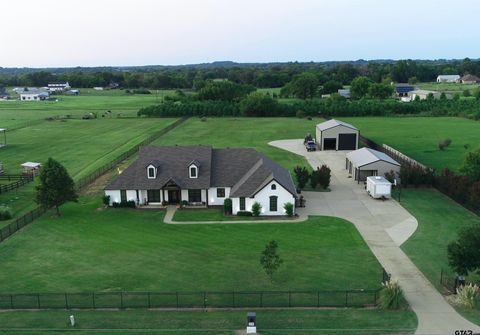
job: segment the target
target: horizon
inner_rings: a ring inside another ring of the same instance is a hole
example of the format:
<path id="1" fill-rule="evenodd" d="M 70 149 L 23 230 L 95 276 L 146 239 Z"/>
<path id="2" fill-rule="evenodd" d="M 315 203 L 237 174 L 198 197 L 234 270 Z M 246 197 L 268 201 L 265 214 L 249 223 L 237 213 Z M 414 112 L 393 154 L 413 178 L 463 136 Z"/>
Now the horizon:
<path id="1" fill-rule="evenodd" d="M 177 66 L 218 62 L 224 59 L 239 63 L 332 62 L 351 62 L 355 60 L 444 59 L 478 58 L 480 47 L 471 42 L 480 39 L 480 32 L 472 27 L 480 8 L 480 3 L 467 0 L 460 0 L 452 7 L 449 1 L 424 0 L 420 3 L 410 0 L 405 0 L 400 8 L 393 7 L 391 2 L 376 0 L 359 1 L 355 0 L 326 1 L 302 0 L 296 2 L 285 0 L 267 0 L 257 3 L 253 0 L 239 2 L 214 0 L 194 1 L 185 0 L 156 2 L 152 0 L 138 0 L 134 6 L 110 0 L 99 1 L 86 0 L 77 6 L 57 0 L 46 0 L 40 4 L 31 0 L 26 0 L 16 6 L 15 14 L 1 18 L 0 28 L 4 33 L 0 58 L 0 67 L 37 68 L 168 66 Z"/>

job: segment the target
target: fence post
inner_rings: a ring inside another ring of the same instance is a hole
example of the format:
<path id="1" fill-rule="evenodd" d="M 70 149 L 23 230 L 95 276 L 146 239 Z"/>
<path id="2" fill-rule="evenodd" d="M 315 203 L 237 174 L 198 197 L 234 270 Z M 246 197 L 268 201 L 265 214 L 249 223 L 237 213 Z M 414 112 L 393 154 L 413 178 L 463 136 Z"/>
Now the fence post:
<path id="1" fill-rule="evenodd" d="M 317 308 L 320 307 L 320 291 L 317 291 Z"/>
<path id="2" fill-rule="evenodd" d="M 10 294 L 10 305 L 11 309 L 14 309 L 13 298 L 13 294 Z"/>
<path id="3" fill-rule="evenodd" d="M 65 295 L 65 303 L 66 309 L 69 309 L 68 300 L 68 296 L 67 298 L 68 294 L 66 292 Z"/>
<path id="4" fill-rule="evenodd" d="M 178 290 L 176 293 L 176 307 L 178 310 L 179 306 L 179 301 Z"/>
<path id="5" fill-rule="evenodd" d="M 441 269 L 440 284 L 443 285 L 443 268 Z"/>
<path id="6" fill-rule="evenodd" d="M 235 291 L 232 291 L 232 305 L 234 309 L 235 307 Z"/>
<path id="7" fill-rule="evenodd" d="M 121 291 L 120 294 L 120 308 L 123 309 L 123 291 Z"/>
<path id="8" fill-rule="evenodd" d="M 375 290 L 374 293 L 374 298 L 373 305 L 376 305 L 377 303 L 377 290 Z"/>
<path id="9" fill-rule="evenodd" d="M 203 294 L 204 308 L 206 308 L 207 304 L 207 296 L 205 291 Z"/>
<path id="10" fill-rule="evenodd" d="M 40 294 L 37 294 L 37 306 L 39 310 L 40 308 Z"/>
<path id="11" fill-rule="evenodd" d="M 261 292 L 260 295 L 260 306 L 263 307 L 263 292 Z"/>
<path id="12" fill-rule="evenodd" d="M 96 309 L 95 300 L 95 294 L 93 291 L 92 296 L 92 303 L 93 309 Z"/>
<path id="13" fill-rule="evenodd" d="M 291 306 L 291 291 L 289 291 L 288 294 L 288 304 L 290 308 Z"/>
<path id="14" fill-rule="evenodd" d="M 348 307 L 348 291 L 345 291 L 345 307 Z"/>
<path id="15" fill-rule="evenodd" d="M 151 306 L 151 301 L 150 292 L 147 293 L 148 301 L 148 307 L 150 310 Z"/>

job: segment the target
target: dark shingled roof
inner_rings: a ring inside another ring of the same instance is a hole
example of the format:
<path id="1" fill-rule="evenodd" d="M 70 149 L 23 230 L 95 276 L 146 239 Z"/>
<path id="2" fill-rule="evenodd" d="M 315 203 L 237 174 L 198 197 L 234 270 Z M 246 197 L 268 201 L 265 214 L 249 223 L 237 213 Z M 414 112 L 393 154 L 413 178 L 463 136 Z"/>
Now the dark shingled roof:
<path id="1" fill-rule="evenodd" d="M 272 180 L 276 181 L 296 197 L 296 189 L 289 172 L 269 158 L 254 149 L 248 148 L 238 148 L 214 149 L 208 146 L 175 146 L 173 147 L 142 147 L 139 154 L 139 159 L 130 166 L 116 179 L 107 186 L 106 190 L 133 189 L 161 189 L 167 182 L 172 181 L 183 189 L 205 189 L 211 187 L 231 187 L 231 197 L 249 197 L 254 195 Z M 200 167 L 198 178 L 189 178 L 188 168 L 193 162 Z M 153 179 L 147 179 L 146 167 L 152 164 L 157 167 L 157 177 Z"/>

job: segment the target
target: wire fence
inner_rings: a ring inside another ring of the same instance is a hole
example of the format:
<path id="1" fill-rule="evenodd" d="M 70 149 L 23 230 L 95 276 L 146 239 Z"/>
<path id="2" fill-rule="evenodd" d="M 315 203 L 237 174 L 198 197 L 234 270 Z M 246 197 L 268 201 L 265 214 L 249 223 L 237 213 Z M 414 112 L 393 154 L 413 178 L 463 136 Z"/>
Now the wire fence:
<path id="1" fill-rule="evenodd" d="M 0 194 L 6 193 L 17 189 L 22 186 L 26 185 L 34 180 L 34 178 L 33 174 L 25 174 L 21 175 L 0 175 L 0 180 L 3 181 L 5 180 L 13 182 L 5 184 L 0 184 Z"/>
<path id="2" fill-rule="evenodd" d="M 171 292 L 167 293 L 153 292 L 110 292 L 88 293 L 54 293 L 0 294 L 0 309 L 119 309 L 174 308 L 178 309 L 189 308 L 225 308 L 276 307 L 288 308 L 297 307 L 335 307 L 339 308 L 350 307 L 372 307 L 378 305 L 379 289 L 375 290 L 311 291 L 264 291 L 224 292 Z"/>

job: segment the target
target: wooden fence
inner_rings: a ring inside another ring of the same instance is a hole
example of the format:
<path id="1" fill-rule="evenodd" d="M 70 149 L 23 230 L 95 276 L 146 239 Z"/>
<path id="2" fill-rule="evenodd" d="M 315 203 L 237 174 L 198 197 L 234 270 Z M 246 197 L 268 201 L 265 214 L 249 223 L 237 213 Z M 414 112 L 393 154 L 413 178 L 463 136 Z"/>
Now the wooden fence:
<path id="1" fill-rule="evenodd" d="M 13 181 L 10 183 L 4 184 L 0 184 L 0 194 L 6 193 L 13 190 L 17 189 L 22 186 L 33 181 L 34 178 L 32 174 L 25 174 L 21 175 L 0 175 L 0 180 L 4 180 Z"/>

